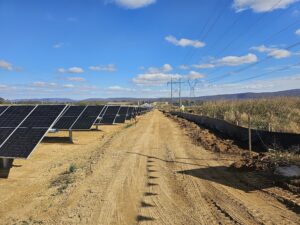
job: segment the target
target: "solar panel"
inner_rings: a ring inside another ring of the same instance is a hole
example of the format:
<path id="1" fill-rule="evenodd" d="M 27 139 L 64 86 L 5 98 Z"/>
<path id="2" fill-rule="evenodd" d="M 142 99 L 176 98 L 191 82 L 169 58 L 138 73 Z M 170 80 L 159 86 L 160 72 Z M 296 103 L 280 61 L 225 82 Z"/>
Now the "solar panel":
<path id="1" fill-rule="evenodd" d="M 87 106 L 69 106 L 71 107 L 67 108 L 63 114 L 52 128 L 62 130 L 66 130 L 70 129 L 75 122 L 81 114 L 83 111 Z"/>
<path id="2" fill-rule="evenodd" d="M 105 105 L 102 110 L 97 119 L 95 122 L 95 125 L 99 125 L 103 116 L 105 113 L 108 106 L 106 105 Z"/>
<path id="3" fill-rule="evenodd" d="M 103 117 L 103 116 L 105 113 L 108 107 L 109 106 L 105 105 L 99 116 L 99 117 Z"/>
<path id="4" fill-rule="evenodd" d="M 14 128 L 0 128 L 0 144 L 3 143 L 14 130 Z"/>
<path id="5" fill-rule="evenodd" d="M 120 106 L 108 106 L 100 122 L 100 124 L 113 124 L 115 120 L 117 114 L 120 108 Z"/>
<path id="6" fill-rule="evenodd" d="M 9 107 L 7 106 L 0 106 L 0 115 Z"/>
<path id="7" fill-rule="evenodd" d="M 17 158 L 27 158 L 46 133 L 48 129 L 49 128 L 18 128 L 10 137 L 4 144 L 0 149 L 0 156 L 2 157 Z"/>
<path id="8" fill-rule="evenodd" d="M 14 122 L 9 124 L 9 125 L 13 124 L 15 126 L 8 128 L 4 127 L 0 127 L 0 157 L 15 158 L 27 158 L 42 139 L 52 125 L 57 119 L 66 107 L 65 105 L 41 105 L 37 106 L 12 106 L 7 109 L 0 117 L 0 122 L 5 118 L 10 118 Z M 19 124 L 15 123 L 20 120 Z M 7 122 L 5 125 L 7 126 Z"/>
<path id="9" fill-rule="evenodd" d="M 129 107 L 125 106 L 122 106 L 119 111 L 118 114 L 118 115 L 115 119 L 115 123 L 124 123 L 126 119 L 127 116 L 127 112 Z"/>
<path id="10" fill-rule="evenodd" d="M 133 108 L 134 107 L 129 107 L 127 114 L 126 120 L 130 120 L 132 118 Z"/>
<path id="11" fill-rule="evenodd" d="M 71 128 L 73 130 L 89 130 L 95 122 L 104 107 L 104 105 L 100 105 L 102 106 L 88 106 L 83 112 L 78 119 L 73 125 Z"/>
<path id="12" fill-rule="evenodd" d="M 36 106 L 10 106 L 0 117 L 0 127 L 17 127 L 29 114 L 35 107 Z"/>
<path id="13" fill-rule="evenodd" d="M 25 120 L 20 126 L 21 127 L 46 127 L 46 128 L 50 127 L 55 120 L 60 114 L 66 106 L 64 105 L 38 105 L 35 109 Z"/>

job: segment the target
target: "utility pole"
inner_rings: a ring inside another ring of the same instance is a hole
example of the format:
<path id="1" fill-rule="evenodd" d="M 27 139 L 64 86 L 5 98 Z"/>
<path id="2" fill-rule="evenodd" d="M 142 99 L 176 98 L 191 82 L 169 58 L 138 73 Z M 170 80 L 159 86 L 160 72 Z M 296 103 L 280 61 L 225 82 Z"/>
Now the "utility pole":
<path id="1" fill-rule="evenodd" d="M 173 79 L 171 76 L 171 106 L 173 103 Z"/>
<path id="2" fill-rule="evenodd" d="M 171 76 L 171 81 L 166 84 L 169 85 L 170 83 L 171 91 L 170 89 L 171 92 L 171 96 L 170 94 L 171 98 L 171 106 L 173 103 L 173 79 Z"/>
<path id="3" fill-rule="evenodd" d="M 179 106 L 180 108 L 182 104 L 181 95 L 181 77 L 179 80 Z"/>
<path id="4" fill-rule="evenodd" d="M 191 98 L 195 97 L 195 88 L 198 83 L 198 79 L 190 80 L 189 78 L 188 83 L 190 90 L 190 97 L 193 97 Z"/>
<path id="5" fill-rule="evenodd" d="M 173 86 L 174 84 L 178 84 L 179 86 L 179 106 L 180 108 L 182 104 L 181 93 L 181 84 L 186 82 L 181 81 L 181 78 L 179 78 L 179 81 L 174 82 L 172 78 L 171 77 L 171 82 L 168 82 L 167 85 L 171 84 L 171 102 L 173 102 L 173 93 L 172 95 L 173 91 Z"/>

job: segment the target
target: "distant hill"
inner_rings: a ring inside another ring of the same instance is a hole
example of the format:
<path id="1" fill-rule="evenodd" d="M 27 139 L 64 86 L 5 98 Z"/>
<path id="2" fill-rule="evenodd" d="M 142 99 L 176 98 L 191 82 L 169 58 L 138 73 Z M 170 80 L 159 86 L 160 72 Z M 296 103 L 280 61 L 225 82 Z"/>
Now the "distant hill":
<path id="1" fill-rule="evenodd" d="M 269 92 L 255 93 L 251 92 L 243 93 L 232 94 L 218 95 L 208 96 L 196 97 L 193 99 L 200 100 L 230 100 L 247 99 L 273 97 L 300 97 L 300 89 L 291 89 L 293 90 L 289 90 L 274 92 Z"/>
<path id="2" fill-rule="evenodd" d="M 206 101 L 213 100 L 230 100 L 253 99 L 257 98 L 278 97 L 300 97 L 300 89 L 293 89 L 289 90 L 274 92 L 267 92 L 257 93 L 249 92 L 245 93 L 227 94 L 221 95 L 203 96 L 191 98 L 192 97 L 182 97 L 182 100 Z M 106 102 L 135 102 L 139 101 L 141 102 L 146 101 L 144 102 L 165 101 L 170 101 L 170 98 L 137 98 L 122 97 L 118 98 L 90 98 L 82 100 L 75 100 L 67 98 L 45 98 L 37 99 L 39 98 L 31 99 L 20 99 L 12 100 L 12 102 L 22 103 L 23 102 L 39 102 L 58 103 L 91 102 L 101 101 Z M 179 98 L 174 98 L 175 101 Z"/>

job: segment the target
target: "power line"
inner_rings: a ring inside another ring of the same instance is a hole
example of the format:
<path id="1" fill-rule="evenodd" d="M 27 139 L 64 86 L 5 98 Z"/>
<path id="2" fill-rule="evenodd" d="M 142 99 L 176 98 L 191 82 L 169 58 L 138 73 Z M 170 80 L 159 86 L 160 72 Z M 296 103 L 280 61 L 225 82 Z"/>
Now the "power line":
<path id="1" fill-rule="evenodd" d="M 199 35 L 199 39 L 202 41 L 204 41 L 208 34 L 214 27 L 218 21 L 225 11 L 225 10 L 221 8 L 221 9 L 210 26 L 209 26 L 207 30 L 206 29 L 209 23 L 210 25 L 210 20 L 207 20 L 207 21 L 201 32 L 201 35 Z M 188 54 L 186 54 L 183 60 L 183 64 L 184 64 L 192 58 L 195 53 L 196 50 L 195 49 L 191 49 Z M 219 1 L 220 0 L 216 0 L 216 5 L 215 3 L 214 8 L 217 8 Z M 223 1 L 225 2 L 224 7 L 225 9 L 226 1 Z M 206 31 L 205 33 L 205 29 Z"/>
<path id="2" fill-rule="evenodd" d="M 247 31 L 246 33 L 242 34 L 242 33 L 230 42 L 228 45 L 230 45 L 242 36 L 243 36 L 249 32 L 254 26 L 255 25 L 266 16 L 268 11 L 271 11 L 280 4 L 282 0 L 280 0 L 254 22 Z M 296 20 L 296 21 L 292 23 L 280 30 L 274 34 L 271 35 L 264 40 L 262 41 L 264 42 L 268 41 L 272 39 L 276 36 L 293 26 L 297 24 L 300 20 Z M 223 33 L 222 37 L 223 36 L 228 33 L 228 32 L 239 20 L 239 18 L 244 14 L 240 14 L 240 15 L 234 22 L 230 27 L 231 28 L 227 30 Z M 219 56 L 220 54 L 220 53 L 225 51 L 229 46 L 227 46 L 221 50 L 218 54 Z M 212 72 L 207 74 L 208 75 L 210 75 L 218 71 L 218 69 Z M 212 46 L 215 47 L 217 42 L 217 39 Z M 283 11 L 277 19 L 278 18 L 280 18 L 284 13 Z"/>
<path id="3" fill-rule="evenodd" d="M 258 61 L 242 68 L 232 71 L 228 73 L 226 73 L 218 77 L 208 81 L 208 82 L 215 83 L 213 82 L 218 81 L 222 79 L 223 79 L 232 74 L 236 74 L 246 70 L 252 67 L 262 63 L 270 59 L 270 58 L 274 58 L 270 55 L 268 56 L 267 56 L 263 59 L 260 61 Z M 289 50 L 299 45 L 300 45 L 300 41 L 299 41 L 283 49 L 285 50 Z"/>
<path id="4" fill-rule="evenodd" d="M 247 34 L 252 28 L 266 16 L 268 11 L 272 11 L 274 8 L 280 4 L 282 0 L 279 0 L 276 4 L 272 6 L 269 10 L 265 12 L 253 23 L 248 27 L 246 32 L 244 33 L 245 34 L 241 33 L 237 36 L 230 42 L 224 47 L 226 48 L 224 48 L 220 51 L 218 55 L 220 55 L 220 53 L 222 53 L 226 50 L 235 42 L 243 36 Z"/>
<path id="5" fill-rule="evenodd" d="M 201 41 L 205 41 L 205 40 L 210 32 L 211 32 L 221 17 L 222 17 L 226 10 L 225 9 L 225 7 L 226 3 L 225 1 L 224 7 L 221 8 L 220 12 L 219 13 L 211 25 L 208 29 L 204 34 L 201 40 Z M 197 53 L 195 50 L 192 55 L 191 54 L 190 59 L 194 57 Z M 224 8 L 223 10 L 222 8 L 223 8 Z"/>
<path id="6" fill-rule="evenodd" d="M 231 82 L 229 83 L 237 83 L 245 81 L 254 79 L 260 77 L 262 77 L 268 74 L 282 71 L 287 70 L 296 66 L 300 66 L 300 63 L 296 63 L 296 64 L 285 66 L 278 69 L 262 73 L 258 75 L 253 76 L 246 78 Z"/>

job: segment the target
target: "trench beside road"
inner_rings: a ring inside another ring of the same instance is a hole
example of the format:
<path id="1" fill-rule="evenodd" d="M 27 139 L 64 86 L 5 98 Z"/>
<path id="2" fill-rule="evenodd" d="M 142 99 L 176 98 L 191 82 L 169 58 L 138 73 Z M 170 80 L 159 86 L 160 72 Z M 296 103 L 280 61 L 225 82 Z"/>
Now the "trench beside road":
<path id="1" fill-rule="evenodd" d="M 139 118 L 137 124 L 110 134 L 111 138 L 102 144 L 88 143 L 77 147 L 76 153 L 78 157 L 73 158 L 73 163 L 81 159 L 80 154 L 90 154 L 92 168 L 90 174 L 75 181 L 66 192 L 56 195 L 47 189 L 50 177 L 46 177 L 34 181 L 30 178 L 29 185 L 36 184 L 40 189 L 35 188 L 22 191 L 19 186 L 12 199 L 5 199 L 13 203 L 0 204 L 0 218 L 6 218 L 6 222 L 1 219 L 0 224 L 6 224 L 14 221 L 18 222 L 22 220 L 40 221 L 44 224 L 158 224 L 256 224 L 300 224 L 299 215 L 265 191 L 274 188 L 271 184 L 258 187 L 250 187 L 241 180 L 238 174 L 227 169 L 232 161 L 230 156 L 215 154 L 193 144 L 180 128 L 176 122 L 164 116 L 161 112 L 155 110 Z M 15 190 L 5 190 L 5 182 L 0 181 L 0 194 L 6 194 Z M 20 182 L 16 178 L 12 177 L 13 182 L 8 180 L 11 189 Z M 10 212 L 5 212 L 5 204 L 8 208 Z M 36 170 L 33 176 L 39 176 Z M 27 202 L 26 209 L 21 210 Z M 63 144 L 61 151 L 65 150 Z M 65 157 L 67 162 L 67 154 L 61 160 Z M 26 196 L 27 190 L 30 194 Z M 97 150 L 100 155 L 96 155 Z"/>

